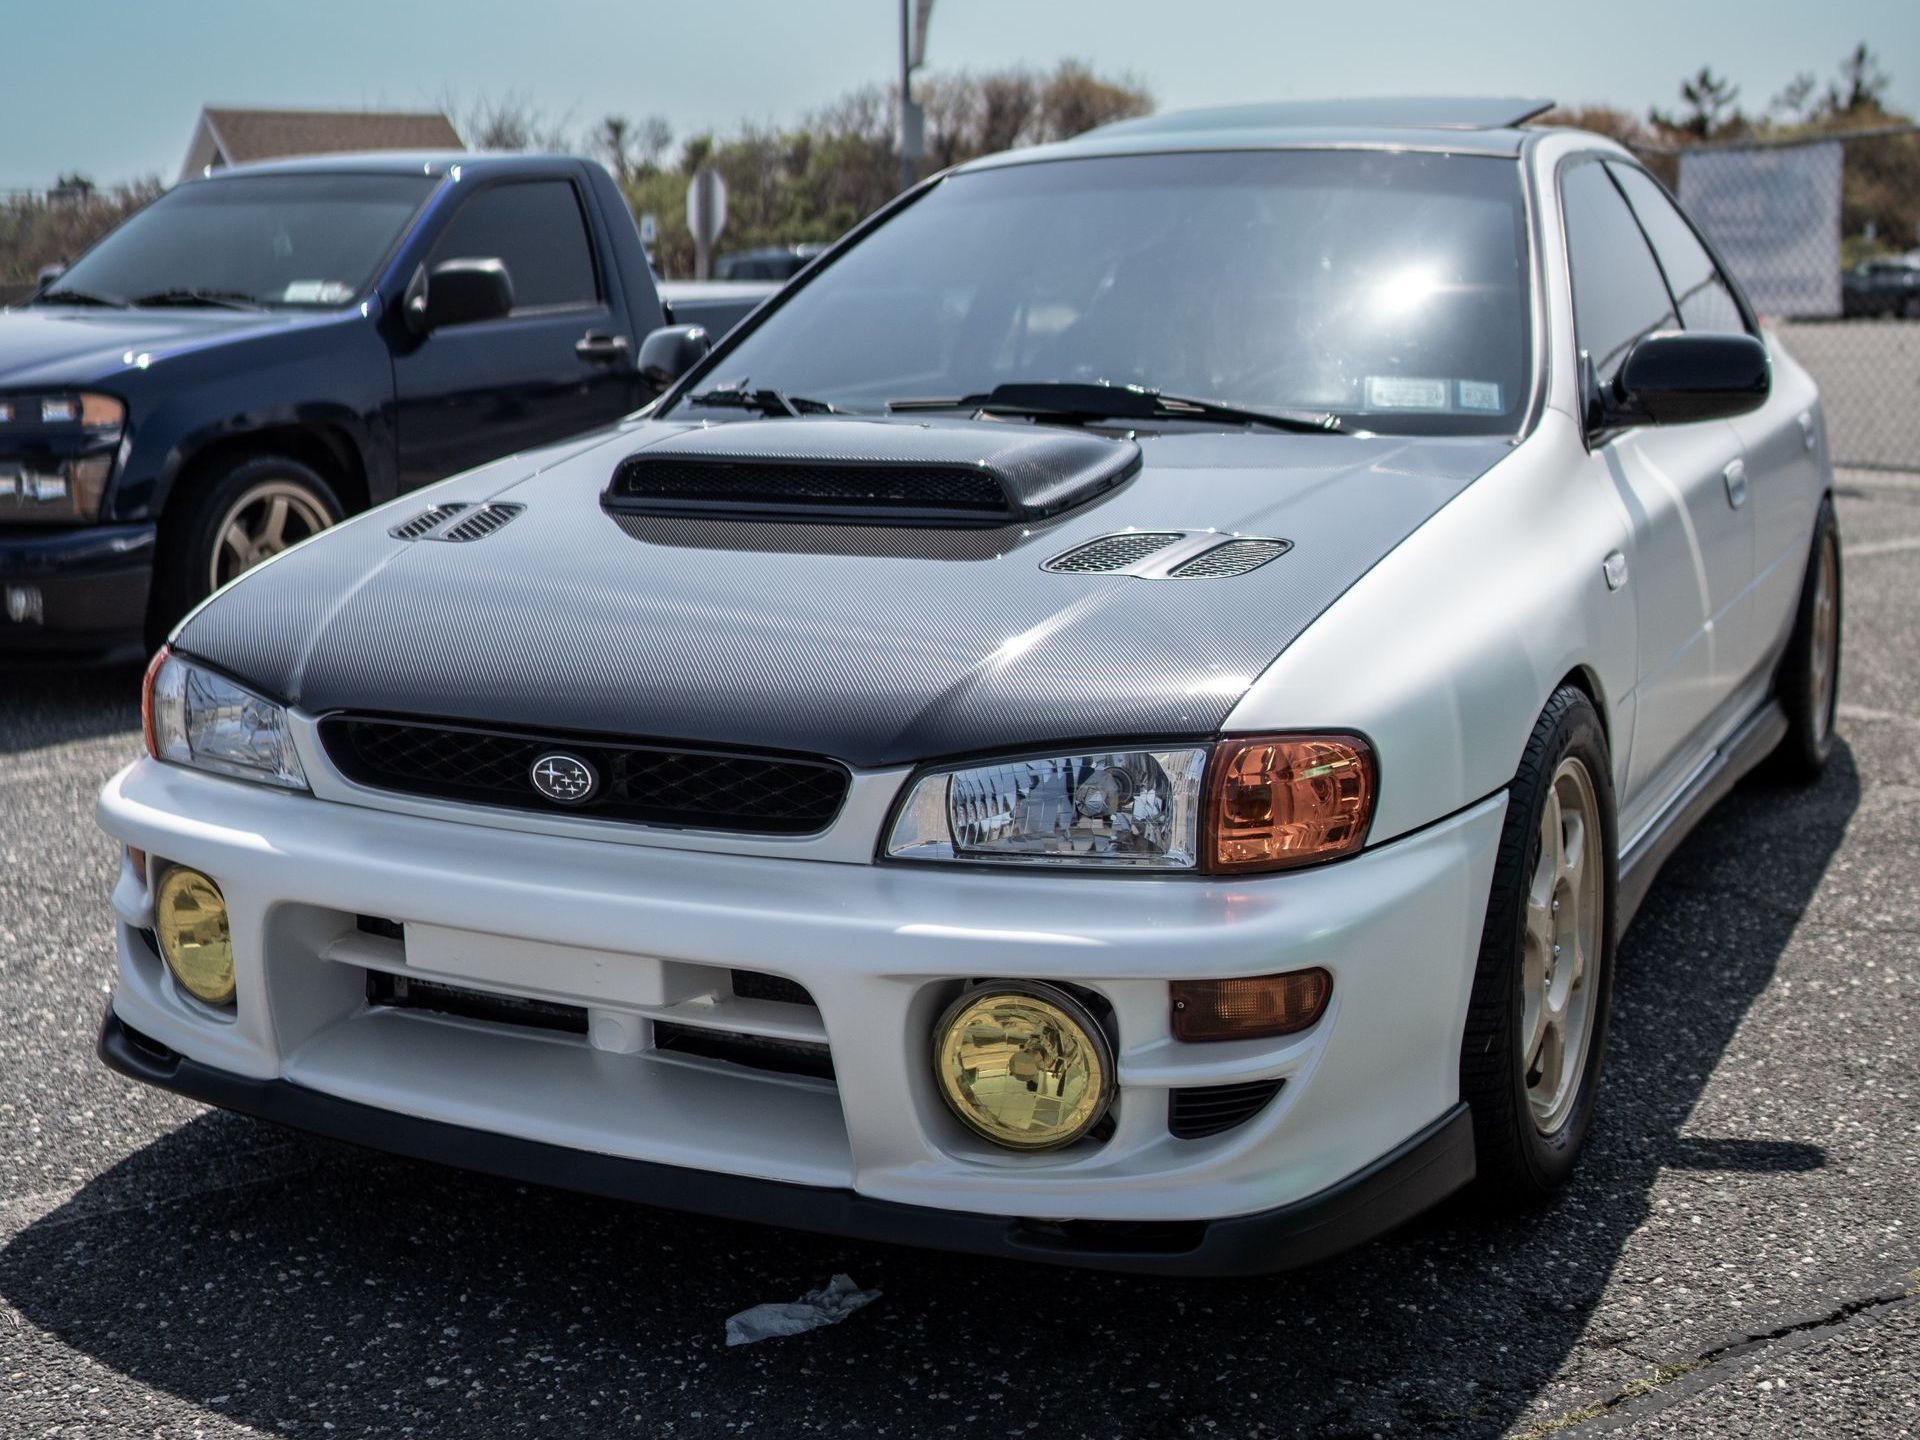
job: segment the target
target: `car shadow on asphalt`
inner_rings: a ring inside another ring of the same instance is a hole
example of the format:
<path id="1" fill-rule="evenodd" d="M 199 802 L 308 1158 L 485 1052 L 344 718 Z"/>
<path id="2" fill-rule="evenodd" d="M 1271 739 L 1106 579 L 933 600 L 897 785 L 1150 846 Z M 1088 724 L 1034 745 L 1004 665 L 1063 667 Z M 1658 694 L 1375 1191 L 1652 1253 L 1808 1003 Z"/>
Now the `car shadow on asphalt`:
<path id="1" fill-rule="evenodd" d="M 504 1433 L 735 1433 L 750 1420 L 764 1433 L 923 1434 L 981 1430 L 1143 1436 L 1286 1434 L 1495 1434 L 1509 1427 L 1568 1363 L 1575 1347 L 1610 1344 L 1588 1322 L 1664 1168 L 1802 1173 L 1824 1164 L 1821 1147 L 1790 1136 L 1683 1134 L 1707 1080 L 1775 968 L 1841 840 L 1861 794 L 1854 758 L 1841 744 L 1822 782 L 1805 790 L 1750 779 L 1713 812 L 1669 864 L 1621 946 L 1605 1094 L 1577 1179 L 1546 1209 L 1518 1216 L 1487 1213 L 1471 1191 L 1385 1240 L 1302 1272 L 1257 1280 L 1186 1282 L 1114 1276 L 844 1242 L 654 1211 L 385 1157 L 210 1112 L 130 1155 L 0 1250 L 0 1292 L 27 1321 L 134 1380 L 272 1433 Z M 760 1301 L 791 1299 L 841 1270 L 884 1297 L 834 1329 L 737 1350 L 723 1348 L 725 1316 Z"/>

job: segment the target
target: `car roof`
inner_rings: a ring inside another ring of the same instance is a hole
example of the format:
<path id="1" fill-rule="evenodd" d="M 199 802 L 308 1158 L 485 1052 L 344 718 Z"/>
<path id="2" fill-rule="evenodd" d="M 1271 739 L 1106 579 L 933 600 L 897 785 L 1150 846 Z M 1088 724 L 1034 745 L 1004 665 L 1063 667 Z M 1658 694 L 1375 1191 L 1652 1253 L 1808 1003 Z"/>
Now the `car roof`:
<path id="1" fill-rule="evenodd" d="M 1283 101 L 1186 110 L 1122 121 L 1097 128 L 1068 141 L 983 158 L 961 169 L 1082 156 L 1216 149 L 1361 147 L 1429 150 L 1517 157 L 1530 132 L 1520 127 L 1553 107 L 1551 99 L 1519 97 L 1373 97 L 1306 101 Z"/>
<path id="2" fill-rule="evenodd" d="M 549 171 L 562 166 L 578 166 L 578 158 L 563 155 L 515 152 L 424 151 L 383 151 L 379 152 L 326 154 L 264 161 L 215 169 L 195 180 L 216 180 L 266 175 L 345 173 L 444 176 L 455 168 L 478 174 L 536 170 Z"/>

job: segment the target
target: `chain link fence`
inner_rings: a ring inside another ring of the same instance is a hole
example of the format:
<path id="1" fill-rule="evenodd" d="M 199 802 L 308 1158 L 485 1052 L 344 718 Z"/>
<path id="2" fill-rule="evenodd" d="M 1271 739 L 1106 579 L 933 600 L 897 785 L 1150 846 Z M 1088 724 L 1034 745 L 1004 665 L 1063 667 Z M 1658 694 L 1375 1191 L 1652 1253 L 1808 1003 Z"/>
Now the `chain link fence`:
<path id="1" fill-rule="evenodd" d="M 1772 141 L 1642 151 L 1644 160 L 1674 189 L 1785 347 L 1821 384 L 1834 459 L 1842 465 L 1920 470 L 1920 126 L 1898 125 Z"/>

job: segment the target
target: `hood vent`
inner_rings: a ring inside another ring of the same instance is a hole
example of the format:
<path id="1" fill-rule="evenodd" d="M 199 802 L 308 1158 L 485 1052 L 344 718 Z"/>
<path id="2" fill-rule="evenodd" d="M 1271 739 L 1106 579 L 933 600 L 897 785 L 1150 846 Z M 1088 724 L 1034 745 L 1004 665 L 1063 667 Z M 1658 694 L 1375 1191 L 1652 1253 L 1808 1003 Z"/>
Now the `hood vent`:
<path id="1" fill-rule="evenodd" d="M 416 540 L 429 533 L 454 516 L 469 507 L 463 502 L 449 502 L 432 506 L 402 524 L 391 527 L 388 533 L 394 538 L 409 541 Z"/>
<path id="2" fill-rule="evenodd" d="M 1124 482 L 1138 470 L 1141 455 L 1133 441 L 986 421 L 947 425 L 820 418 L 742 422 L 683 432 L 622 459 L 601 499 L 605 509 L 618 513 L 895 526 L 986 527 L 1043 519 L 1080 504 Z"/>
<path id="3" fill-rule="evenodd" d="M 433 538 L 451 542 L 467 542 L 480 540 L 502 528 L 524 509 L 523 505 L 512 503 L 486 503 Z"/>
<path id="4" fill-rule="evenodd" d="M 1104 574 L 1125 572 L 1185 537 L 1182 532 L 1122 532 L 1101 537 L 1056 556 L 1044 563 L 1043 569 L 1057 573 L 1086 574 Z"/>
<path id="5" fill-rule="evenodd" d="M 1291 542 L 1283 539 L 1255 538 L 1235 538 L 1175 565 L 1168 573 L 1171 578 L 1185 579 L 1212 578 L 1229 578 L 1245 574 L 1284 554 L 1292 548 Z"/>

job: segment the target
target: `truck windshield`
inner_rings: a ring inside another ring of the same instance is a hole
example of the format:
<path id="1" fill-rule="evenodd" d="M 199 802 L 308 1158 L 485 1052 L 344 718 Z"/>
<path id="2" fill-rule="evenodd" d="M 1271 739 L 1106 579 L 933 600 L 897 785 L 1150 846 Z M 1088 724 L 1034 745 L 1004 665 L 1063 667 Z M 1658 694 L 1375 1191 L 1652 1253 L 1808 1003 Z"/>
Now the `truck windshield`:
<path id="1" fill-rule="evenodd" d="M 1345 429 L 1427 434 L 1512 433 L 1529 404 L 1529 248 L 1518 164 L 1506 158 L 1356 150 L 1230 152 L 1104 157 L 1012 165 L 954 175 L 830 263 L 749 334 L 695 388 L 732 384 L 812 397 L 844 410 L 883 413 L 890 401 L 979 395 L 1016 381 L 1133 384 L 1259 410 L 1333 413 Z"/>
<path id="2" fill-rule="evenodd" d="M 358 297 L 438 180 L 424 175 L 334 173 L 218 178 L 184 184 L 155 200 L 85 254 L 51 286 L 48 302 L 57 304 L 62 290 L 136 304 L 242 303 L 263 306 L 340 306 Z"/>

